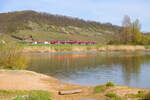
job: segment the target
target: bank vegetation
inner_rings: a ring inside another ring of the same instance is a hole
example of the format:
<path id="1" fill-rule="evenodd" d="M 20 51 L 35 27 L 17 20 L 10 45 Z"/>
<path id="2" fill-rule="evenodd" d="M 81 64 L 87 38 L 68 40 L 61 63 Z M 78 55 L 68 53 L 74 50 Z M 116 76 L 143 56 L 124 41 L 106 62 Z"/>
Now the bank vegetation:
<path id="1" fill-rule="evenodd" d="M 120 34 L 116 35 L 118 34 L 114 35 L 114 38 L 107 43 L 110 44 L 117 44 L 132 45 L 150 45 L 150 38 L 148 34 L 145 34 L 141 32 L 141 27 L 142 27 L 140 23 L 139 19 L 136 19 L 136 20 L 132 22 L 130 17 L 127 15 L 125 16 L 124 17 L 124 18 L 122 22 L 122 28 Z"/>
<path id="2" fill-rule="evenodd" d="M 25 68 L 28 62 L 27 57 L 27 56 L 22 53 L 22 48 L 20 48 L 18 47 L 16 42 L 10 39 L 6 36 L 0 35 L 0 69 L 4 68 L 9 69 L 20 69 Z"/>

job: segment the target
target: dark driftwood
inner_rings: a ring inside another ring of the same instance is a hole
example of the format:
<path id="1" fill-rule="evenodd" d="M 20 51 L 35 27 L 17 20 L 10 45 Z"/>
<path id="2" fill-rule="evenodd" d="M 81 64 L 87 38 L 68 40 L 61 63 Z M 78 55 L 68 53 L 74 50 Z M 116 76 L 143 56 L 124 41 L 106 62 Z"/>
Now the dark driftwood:
<path id="1" fill-rule="evenodd" d="M 72 90 L 66 91 L 59 91 L 59 93 L 57 94 L 61 95 L 65 95 L 74 94 L 82 92 L 82 90 L 80 89 L 76 90 Z"/>

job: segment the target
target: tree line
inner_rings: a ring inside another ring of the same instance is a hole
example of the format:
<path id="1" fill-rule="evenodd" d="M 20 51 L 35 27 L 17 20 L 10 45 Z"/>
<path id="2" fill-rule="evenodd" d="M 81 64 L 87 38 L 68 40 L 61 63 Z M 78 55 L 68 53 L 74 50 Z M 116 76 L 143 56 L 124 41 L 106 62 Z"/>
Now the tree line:
<path id="1" fill-rule="evenodd" d="M 150 44 L 150 38 L 147 34 L 143 34 L 141 31 L 141 25 L 139 19 L 136 19 L 136 20 L 132 22 L 130 17 L 127 15 L 125 15 L 123 19 L 122 26 L 122 28 L 119 34 L 116 36 L 115 37 L 112 41 L 111 39 L 108 44 L 135 44 L 133 45 L 140 44 L 138 45 Z"/>

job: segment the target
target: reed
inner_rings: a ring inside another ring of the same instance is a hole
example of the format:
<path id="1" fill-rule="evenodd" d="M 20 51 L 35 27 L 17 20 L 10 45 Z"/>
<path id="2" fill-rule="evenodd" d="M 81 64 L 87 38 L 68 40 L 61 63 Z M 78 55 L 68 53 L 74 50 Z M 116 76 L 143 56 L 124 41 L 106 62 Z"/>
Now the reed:
<path id="1" fill-rule="evenodd" d="M 22 54 L 23 49 L 18 47 L 17 45 L 18 44 L 13 41 L 4 37 L 1 37 L 0 40 L 0 66 L 1 66 L 0 68 L 11 69 L 21 69 L 25 68 L 28 62 L 27 56 Z M 3 42 L 4 41 L 6 42 Z"/>

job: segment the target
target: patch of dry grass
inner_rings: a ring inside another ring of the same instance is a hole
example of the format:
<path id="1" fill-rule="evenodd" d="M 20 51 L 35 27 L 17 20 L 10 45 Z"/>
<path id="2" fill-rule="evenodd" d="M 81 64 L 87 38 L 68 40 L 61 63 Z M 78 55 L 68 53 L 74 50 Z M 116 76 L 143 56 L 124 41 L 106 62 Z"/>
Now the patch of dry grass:
<path id="1" fill-rule="evenodd" d="M 22 52 L 23 49 L 19 48 L 15 42 L 8 39 L 4 37 L 1 37 L 0 40 L 0 65 L 4 67 L 2 68 L 11 69 L 21 69 L 25 67 L 26 67 L 26 66 L 28 62 L 27 56 L 23 55 Z M 5 43 L 3 42 L 1 41 L 5 41 Z"/>

